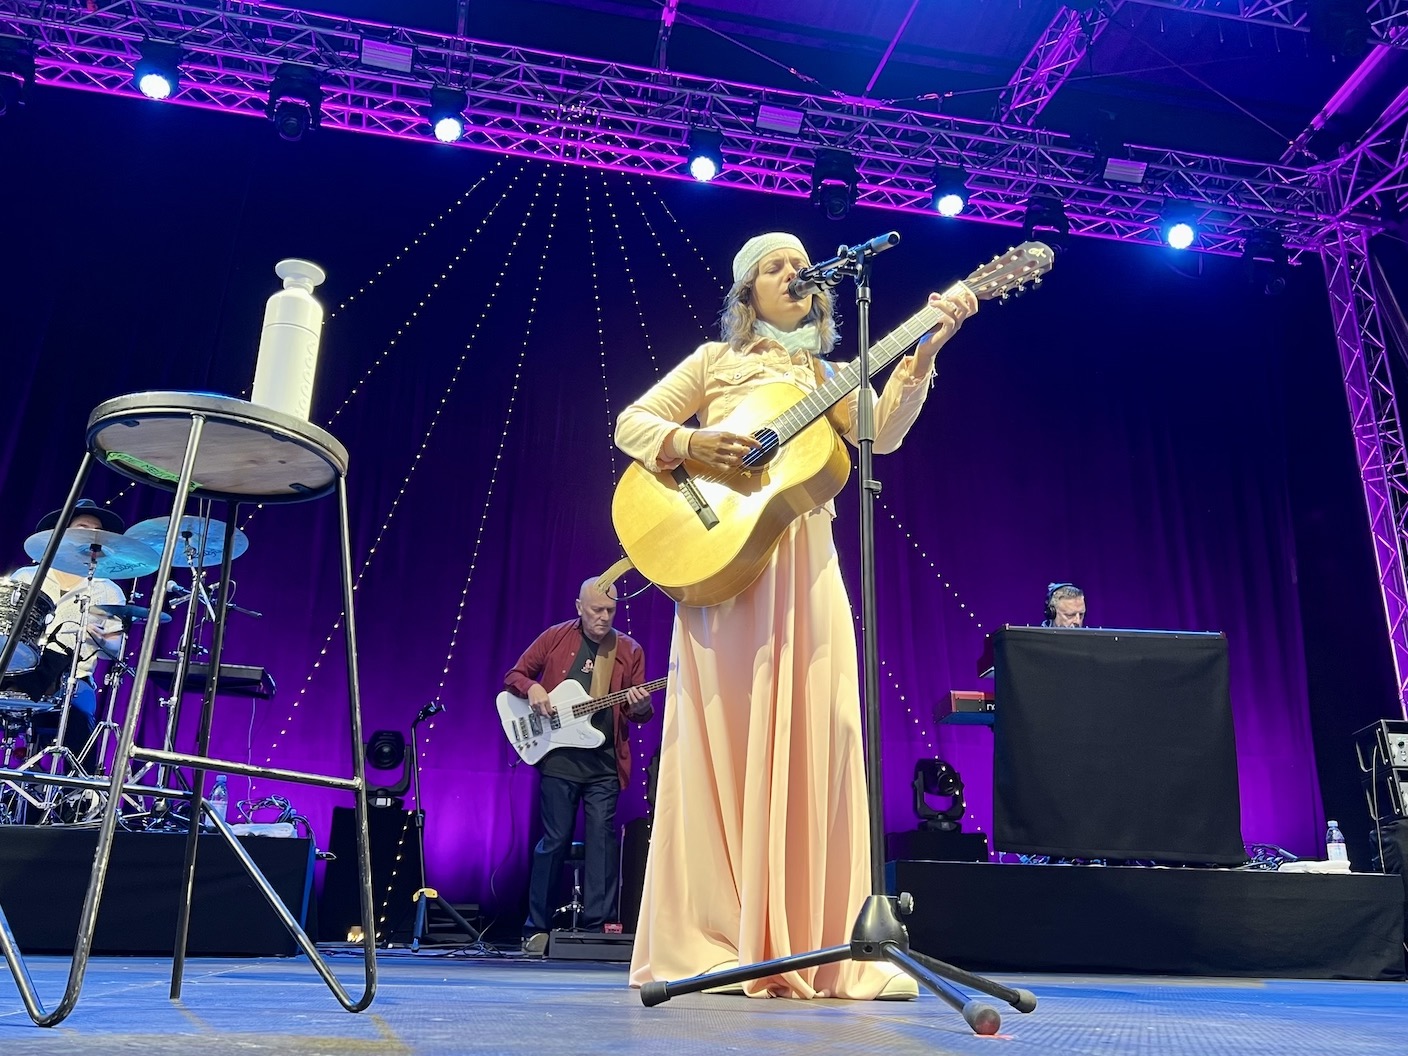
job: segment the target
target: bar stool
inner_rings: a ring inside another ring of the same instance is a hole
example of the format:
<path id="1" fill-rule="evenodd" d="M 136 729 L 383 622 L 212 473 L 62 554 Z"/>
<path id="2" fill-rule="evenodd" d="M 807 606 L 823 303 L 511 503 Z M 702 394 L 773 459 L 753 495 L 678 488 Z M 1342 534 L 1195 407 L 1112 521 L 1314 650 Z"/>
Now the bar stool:
<path id="1" fill-rule="evenodd" d="M 309 501 L 337 492 L 351 751 L 353 777 L 344 778 L 214 759 L 207 755 L 228 609 L 228 592 L 220 593 L 194 755 L 134 744 L 157 636 L 144 636 L 125 722 L 120 733 L 110 779 L 27 773 L 25 780 L 108 792 L 66 989 L 54 1011 L 44 1011 L 1 908 L 0 947 L 31 1018 L 40 1026 L 55 1026 L 71 1012 L 82 988 L 123 795 L 151 795 L 154 786 L 128 783 L 130 762 L 192 768 L 191 789 L 165 789 L 162 796 L 191 802 L 169 997 L 179 998 L 186 950 L 201 810 L 231 848 L 269 904 L 339 1002 L 347 1011 L 362 1011 L 371 1004 L 376 992 L 375 932 L 353 599 L 353 579 L 346 479 L 348 457 L 345 448 L 325 430 L 293 416 L 231 397 L 190 392 L 146 392 L 116 398 L 99 405 L 88 418 L 87 449 L 57 523 L 68 524 L 95 459 L 133 481 L 175 493 L 150 604 L 154 612 L 163 609 L 183 512 L 189 499 L 228 504 L 220 582 L 228 581 L 241 503 L 279 504 Z M 203 795 L 206 770 L 340 789 L 354 793 L 363 936 L 364 988 L 359 998 L 351 997 L 222 817 L 216 815 Z M 44 581 L 64 533 L 55 530 L 39 562 L 34 582 Z M 172 692 L 180 700 L 188 657 L 179 661 Z M 12 635 L 0 651 L 0 671 L 7 665 L 19 638 Z M 23 623 L 35 591 L 27 598 L 16 619 Z"/>
<path id="2" fill-rule="evenodd" d="M 571 901 L 554 912 L 554 917 L 570 912 L 571 920 L 570 931 L 578 931 L 580 915 L 584 908 L 582 900 L 582 874 L 585 857 L 585 850 L 583 841 L 574 841 L 570 846 L 564 862 L 572 868 L 573 876 Z"/>

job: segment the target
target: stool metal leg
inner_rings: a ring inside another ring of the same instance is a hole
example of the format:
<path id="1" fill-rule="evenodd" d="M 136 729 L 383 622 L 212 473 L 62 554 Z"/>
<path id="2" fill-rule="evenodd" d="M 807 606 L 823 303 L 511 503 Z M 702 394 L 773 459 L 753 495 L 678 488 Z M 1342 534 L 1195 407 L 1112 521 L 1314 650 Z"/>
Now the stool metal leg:
<path id="1" fill-rule="evenodd" d="M 17 970 L 18 951 L 6 922 L 0 916 L 0 941 L 31 1018 L 40 1026 L 53 1026 L 63 1021 L 74 1008 L 83 985 L 111 853 L 115 830 L 139 715 L 141 699 L 148 677 L 157 637 L 150 634 L 143 643 L 127 715 L 118 744 L 98 836 L 92 873 L 83 905 L 66 987 L 60 1002 L 51 1013 L 44 1014 L 26 970 Z M 169 576 L 181 505 L 190 488 L 204 417 L 194 415 L 176 492 L 176 508 L 168 533 L 152 598 L 153 611 L 158 611 L 165 601 L 165 584 Z M 56 531 L 44 556 L 51 562 L 61 534 Z M 85 456 L 79 476 L 85 479 L 91 463 L 91 456 Z M 84 480 L 78 480 L 70 497 L 74 505 Z M 41 561 L 40 571 L 47 572 L 46 563 Z"/>
<path id="2" fill-rule="evenodd" d="M 72 968 L 68 987 L 60 1004 L 51 1014 L 45 1010 L 3 911 L 0 906 L 0 950 L 15 981 L 27 1012 L 35 1023 L 45 1026 L 58 1023 L 67 1015 L 77 997 Z M 15 618 L 15 628 L 23 627 L 29 619 L 40 585 L 47 576 L 61 541 L 62 532 L 54 531 L 44 551 L 33 580 L 35 588 L 28 592 Z M 71 518 L 91 470 L 93 459 L 91 452 L 85 452 L 70 491 L 61 510 L 58 523 L 66 525 Z M 21 636 L 17 633 L 9 636 L 0 653 L 0 671 L 6 670 L 20 642 Z M 71 999 L 68 990 L 74 991 Z"/>
<path id="3" fill-rule="evenodd" d="M 135 761 L 157 762 L 169 767 L 191 767 L 196 776 L 193 790 L 176 789 L 162 794 L 190 802 L 191 829 L 188 840 L 178 941 L 173 960 L 172 997 L 179 993 L 194 882 L 196 825 L 210 806 L 202 797 L 205 771 L 218 768 L 236 774 L 312 784 L 353 792 L 355 801 L 365 971 L 362 995 L 352 998 L 222 817 L 210 816 L 214 826 L 343 1008 L 355 1012 L 369 1007 L 375 995 L 377 970 L 365 772 L 354 612 L 354 585 L 344 457 L 336 473 L 351 739 L 354 777 L 343 778 L 213 759 L 207 753 L 227 602 L 223 602 L 218 616 L 212 671 L 204 703 L 196 755 L 139 747 L 135 741 L 156 644 L 156 635 L 144 636 L 125 720 L 120 730 L 110 778 L 104 780 L 53 775 L 26 775 L 28 779 L 46 783 L 107 790 L 90 881 L 81 914 L 66 990 L 53 1012 L 44 1010 L 4 914 L 0 914 L 0 947 L 32 1019 L 40 1026 L 53 1026 L 68 1016 L 78 1000 L 91 951 L 98 910 L 105 884 L 123 793 L 141 792 L 144 787 L 131 782 L 129 767 Z M 163 609 L 183 508 L 192 491 L 196 459 L 208 414 L 204 409 L 190 411 L 191 424 L 151 601 L 153 612 Z M 60 517 L 70 518 L 94 460 L 91 450 L 84 458 Z M 53 562 L 61 537 L 56 531 L 40 562 L 38 577 L 41 581 Z M 227 582 L 236 517 L 230 516 L 221 578 Z M 8 662 L 20 639 L 13 635 L 0 656 L 0 669 Z M 18 616 L 23 622 L 30 604 Z"/>
<path id="4" fill-rule="evenodd" d="M 363 734 L 360 704 L 360 687 L 354 613 L 354 580 L 351 556 L 351 539 L 345 476 L 339 475 L 337 481 L 347 672 L 351 734 L 351 744 L 355 784 L 355 814 L 361 901 L 366 992 L 358 1010 L 370 1004 L 375 992 L 376 980 L 376 936 L 372 880 Z"/>
<path id="5" fill-rule="evenodd" d="M 183 972 L 187 949 L 197 853 L 202 819 L 206 812 L 204 768 L 196 767 L 192 774 L 192 791 L 201 798 L 199 807 L 193 799 L 189 817 L 182 880 L 182 896 L 179 904 L 169 996 L 174 1000 L 180 997 Z M 209 756 L 209 744 L 227 621 L 230 590 L 221 589 L 217 606 L 207 682 L 203 697 L 197 737 L 196 755 L 203 757 Z M 219 582 L 223 585 L 230 582 L 239 508 L 238 503 L 228 506 Z"/>

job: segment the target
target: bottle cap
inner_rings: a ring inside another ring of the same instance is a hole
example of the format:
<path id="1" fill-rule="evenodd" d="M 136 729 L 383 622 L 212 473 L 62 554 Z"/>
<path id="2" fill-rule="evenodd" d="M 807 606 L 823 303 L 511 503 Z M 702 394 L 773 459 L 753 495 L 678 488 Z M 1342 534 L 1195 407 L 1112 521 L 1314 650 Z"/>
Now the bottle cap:
<path id="1" fill-rule="evenodd" d="M 284 288 L 298 288 L 311 293 L 314 287 L 322 284 L 326 279 L 326 274 L 319 266 L 309 261 L 297 258 L 289 258 L 277 262 L 275 269 L 276 275 L 284 281 Z"/>
<path id="2" fill-rule="evenodd" d="M 1333 820 L 1328 820 L 1328 827 L 1338 827 L 1337 821 Z"/>

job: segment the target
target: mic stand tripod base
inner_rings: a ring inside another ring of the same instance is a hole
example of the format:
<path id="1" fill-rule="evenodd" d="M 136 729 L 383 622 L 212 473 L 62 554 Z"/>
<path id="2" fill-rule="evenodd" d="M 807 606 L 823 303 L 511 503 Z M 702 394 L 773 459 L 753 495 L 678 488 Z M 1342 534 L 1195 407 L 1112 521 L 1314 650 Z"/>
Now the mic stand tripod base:
<path id="1" fill-rule="evenodd" d="M 410 948 L 414 952 L 418 952 L 422 939 L 428 932 L 427 911 L 427 903 L 432 900 L 438 904 L 470 939 L 471 944 L 482 943 L 482 932 L 475 928 L 433 888 L 424 887 L 415 891 L 412 897 L 417 904 L 415 921 Z"/>
<path id="2" fill-rule="evenodd" d="M 1001 1026 L 1001 1015 L 990 1004 L 967 998 L 946 980 L 952 979 L 1001 1000 L 1023 1013 L 1035 1010 L 1036 998 L 1030 991 L 1007 987 L 908 949 L 908 933 L 896 914 L 896 898 L 871 894 L 863 906 L 854 926 L 850 943 L 806 953 L 674 981 L 652 981 L 641 986 L 641 1003 L 650 1008 L 677 996 L 746 982 L 754 979 L 846 960 L 865 961 L 889 961 L 957 1010 L 977 1035 L 994 1035 Z M 901 894 L 898 899 L 902 912 L 912 904 L 909 894 Z"/>

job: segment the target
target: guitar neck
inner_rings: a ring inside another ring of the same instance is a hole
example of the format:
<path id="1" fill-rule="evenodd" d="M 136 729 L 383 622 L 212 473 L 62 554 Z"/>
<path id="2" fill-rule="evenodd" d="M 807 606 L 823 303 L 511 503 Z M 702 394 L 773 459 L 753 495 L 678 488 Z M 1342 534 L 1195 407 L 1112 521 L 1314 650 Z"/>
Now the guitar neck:
<path id="1" fill-rule="evenodd" d="M 571 713 L 571 718 L 580 718 L 610 707 L 616 706 L 624 702 L 627 698 L 628 690 L 622 690 L 600 697 L 581 702 L 572 706 Z M 650 693 L 663 688 L 667 682 L 667 678 L 663 677 L 643 684 L 640 688 Z"/>
<path id="2" fill-rule="evenodd" d="M 1054 263 L 1054 254 L 1050 247 L 1040 242 L 1028 241 L 993 259 L 970 274 L 958 284 L 979 301 L 1005 297 L 1029 283 L 1038 284 Z M 858 360 L 836 369 L 832 377 L 769 424 L 778 445 L 786 442 L 863 383 Z M 943 319 L 941 310 L 926 305 L 870 349 L 869 356 L 871 376 L 885 368 Z"/>
<path id="3" fill-rule="evenodd" d="M 861 385 L 860 365 L 857 359 L 837 369 L 829 379 L 770 423 L 782 444 L 790 439 Z M 874 376 L 899 357 L 942 319 L 940 310 L 925 306 L 871 348 L 869 356 L 870 374 Z"/>

